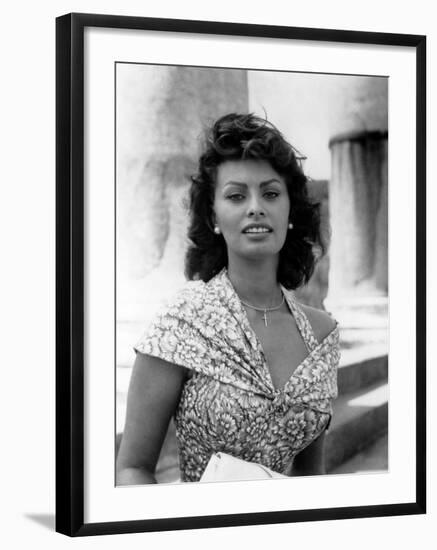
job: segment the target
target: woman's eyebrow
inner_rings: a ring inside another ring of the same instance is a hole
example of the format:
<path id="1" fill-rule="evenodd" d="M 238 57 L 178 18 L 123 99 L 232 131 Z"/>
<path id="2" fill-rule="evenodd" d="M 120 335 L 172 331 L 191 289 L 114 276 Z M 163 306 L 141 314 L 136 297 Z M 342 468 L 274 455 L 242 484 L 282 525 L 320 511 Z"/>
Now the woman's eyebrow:
<path id="1" fill-rule="evenodd" d="M 224 183 L 224 187 L 232 185 L 243 187 L 247 187 L 247 185 L 246 183 L 232 180 L 230 180 Z"/>
<path id="2" fill-rule="evenodd" d="M 261 182 L 260 185 L 262 187 L 264 187 L 270 184 L 271 183 L 276 183 L 280 184 L 282 182 L 276 178 L 271 178 L 271 179 Z"/>
<path id="3" fill-rule="evenodd" d="M 233 185 L 239 186 L 242 187 L 247 187 L 247 183 L 238 181 L 230 180 L 226 182 L 225 182 L 224 186 Z M 260 187 L 264 187 L 272 183 L 282 183 L 277 178 L 273 178 L 268 180 L 260 182 L 259 185 Z"/>

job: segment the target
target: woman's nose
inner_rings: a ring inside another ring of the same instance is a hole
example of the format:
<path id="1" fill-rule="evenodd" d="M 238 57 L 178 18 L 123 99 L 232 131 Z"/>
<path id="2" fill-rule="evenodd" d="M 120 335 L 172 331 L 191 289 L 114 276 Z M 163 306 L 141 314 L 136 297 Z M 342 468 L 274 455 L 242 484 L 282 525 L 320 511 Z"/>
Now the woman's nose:
<path id="1" fill-rule="evenodd" d="M 264 216 L 264 211 L 262 207 L 259 203 L 257 199 L 253 198 L 250 202 L 248 209 L 248 217 Z"/>

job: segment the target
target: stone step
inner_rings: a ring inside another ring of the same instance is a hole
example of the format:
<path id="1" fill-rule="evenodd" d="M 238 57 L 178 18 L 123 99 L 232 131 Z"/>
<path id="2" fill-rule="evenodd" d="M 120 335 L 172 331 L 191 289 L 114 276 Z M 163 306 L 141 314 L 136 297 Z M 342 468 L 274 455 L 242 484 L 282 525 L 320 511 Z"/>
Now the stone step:
<path id="1" fill-rule="evenodd" d="M 388 354 L 381 355 L 372 357 L 355 355 L 354 360 L 350 362 L 342 361 L 337 372 L 338 389 L 339 395 L 345 395 L 349 393 L 358 391 L 361 387 L 363 389 L 373 385 L 378 382 L 386 382 L 388 378 Z"/>
<path id="2" fill-rule="evenodd" d="M 388 430 L 388 384 L 384 382 L 376 382 L 378 383 L 341 396 L 334 402 L 334 413 L 332 423 L 326 437 L 326 470 L 330 472 L 367 447 Z"/>
<path id="3" fill-rule="evenodd" d="M 377 440 L 345 462 L 338 467 L 327 473 L 334 474 L 339 474 L 374 473 L 388 471 L 388 434 L 386 433 L 377 439 Z"/>

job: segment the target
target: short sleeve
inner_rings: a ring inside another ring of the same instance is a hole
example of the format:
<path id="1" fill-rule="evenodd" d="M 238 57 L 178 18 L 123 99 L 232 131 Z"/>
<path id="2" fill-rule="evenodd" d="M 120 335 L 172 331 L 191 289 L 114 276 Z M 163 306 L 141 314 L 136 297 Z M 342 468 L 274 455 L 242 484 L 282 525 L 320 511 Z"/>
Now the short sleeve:
<path id="1" fill-rule="evenodd" d="M 199 298 L 198 294 L 200 290 L 199 285 L 192 283 L 157 315 L 143 335 L 134 346 L 134 351 L 160 358 L 170 363 L 200 372 L 204 371 L 208 363 L 209 347 L 207 339 L 202 332 L 199 320 L 198 309 Z"/>

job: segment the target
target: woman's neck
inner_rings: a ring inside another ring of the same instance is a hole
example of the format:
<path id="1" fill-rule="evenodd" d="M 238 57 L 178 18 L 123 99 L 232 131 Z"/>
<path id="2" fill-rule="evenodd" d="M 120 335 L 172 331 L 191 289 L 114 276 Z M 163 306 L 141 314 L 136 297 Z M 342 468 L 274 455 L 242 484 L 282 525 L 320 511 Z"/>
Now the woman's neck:
<path id="1" fill-rule="evenodd" d="M 281 298 L 281 291 L 280 286 L 277 280 L 277 258 L 273 262 L 271 258 L 261 262 L 251 262 L 243 261 L 236 259 L 232 261 L 230 257 L 228 268 L 228 276 L 234 288 L 241 300 L 257 307 L 270 307 L 280 302 Z"/>

